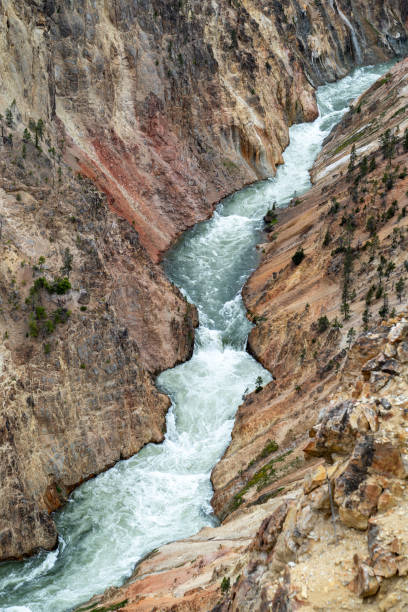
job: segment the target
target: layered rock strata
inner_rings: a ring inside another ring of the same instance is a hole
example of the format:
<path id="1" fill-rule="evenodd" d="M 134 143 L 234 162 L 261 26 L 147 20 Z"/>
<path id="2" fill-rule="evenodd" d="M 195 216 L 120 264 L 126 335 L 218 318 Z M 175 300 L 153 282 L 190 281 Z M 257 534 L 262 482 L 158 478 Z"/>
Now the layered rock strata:
<path id="1" fill-rule="evenodd" d="M 2 524 L 0 528 L 0 558 L 16 557 L 54 544 L 57 536 L 48 512 L 56 508 L 76 484 L 138 450 L 147 440 L 160 440 L 167 400 L 156 392 L 149 376 L 186 358 L 191 351 L 194 314 L 153 264 L 185 228 L 210 214 L 213 204 L 225 194 L 249 182 L 272 174 L 288 141 L 288 125 L 317 116 L 312 85 L 342 76 L 355 64 L 386 59 L 407 52 L 406 4 L 392 0 L 382 3 L 310 2 L 301 6 L 292 0 L 271 4 L 258 0 L 208 2 L 155 0 L 151 2 L 103 1 L 5 0 L 0 7 L 1 138 L 2 178 L 1 206 L 2 390 Z M 106 195 L 109 208 L 130 223 L 119 222 L 106 208 L 105 202 L 88 182 L 74 178 L 78 171 L 92 180 Z M 72 290 L 57 283 L 70 273 Z"/>
<path id="2" fill-rule="evenodd" d="M 288 503 L 285 499 L 263 523 L 248 552 L 247 564 L 226 600 L 215 608 L 218 612 L 232 610 L 296 609 L 359 610 L 366 599 L 373 610 L 404 610 L 408 604 L 407 580 L 408 568 L 407 525 L 404 518 L 408 501 L 407 479 L 408 475 L 406 424 L 408 416 L 408 374 L 405 347 L 408 334 L 408 322 L 403 316 L 390 327 L 386 322 L 375 331 L 362 335 L 351 348 L 339 380 L 339 389 L 323 407 L 317 425 L 309 432 L 312 437 L 305 449 L 306 453 L 324 459 L 324 463 L 307 475 L 296 500 Z M 377 382 L 383 377 L 387 378 L 381 385 Z"/>

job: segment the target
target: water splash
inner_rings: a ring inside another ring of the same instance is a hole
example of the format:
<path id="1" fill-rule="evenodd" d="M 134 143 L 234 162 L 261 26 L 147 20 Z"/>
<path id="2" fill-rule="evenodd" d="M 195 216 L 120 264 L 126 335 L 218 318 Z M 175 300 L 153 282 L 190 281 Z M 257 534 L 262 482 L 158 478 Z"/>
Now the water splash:
<path id="1" fill-rule="evenodd" d="M 350 32 L 351 37 L 355 56 L 356 63 L 360 66 L 363 62 L 363 56 L 356 32 L 352 24 L 346 15 L 342 11 L 339 7 L 337 3 L 336 4 L 337 12 L 342 20 L 346 25 Z"/>

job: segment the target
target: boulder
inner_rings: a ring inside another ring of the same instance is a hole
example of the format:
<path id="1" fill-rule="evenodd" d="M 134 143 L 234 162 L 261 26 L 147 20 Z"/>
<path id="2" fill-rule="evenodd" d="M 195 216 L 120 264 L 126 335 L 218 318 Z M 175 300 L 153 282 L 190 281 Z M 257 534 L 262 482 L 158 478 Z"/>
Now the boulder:
<path id="1" fill-rule="evenodd" d="M 388 339 L 390 343 L 394 343 L 399 342 L 407 338 L 408 334 L 408 322 L 403 319 L 403 320 L 394 325 L 391 329 L 388 335 Z"/>

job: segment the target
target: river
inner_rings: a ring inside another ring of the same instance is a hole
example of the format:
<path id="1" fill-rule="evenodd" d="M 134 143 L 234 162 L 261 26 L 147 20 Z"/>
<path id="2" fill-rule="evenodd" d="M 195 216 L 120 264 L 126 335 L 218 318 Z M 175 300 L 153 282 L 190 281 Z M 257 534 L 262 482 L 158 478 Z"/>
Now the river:
<path id="1" fill-rule="evenodd" d="M 253 185 L 227 198 L 220 203 L 211 219 L 192 228 L 168 254 L 164 266 L 169 277 L 198 308 L 200 324 L 196 334 L 194 353 L 190 361 L 163 373 L 157 378 L 157 386 L 171 396 L 172 406 L 167 416 L 167 432 L 163 444 L 149 444 L 133 458 L 120 462 L 113 468 L 80 486 L 71 496 L 65 507 L 54 515 L 60 536 L 58 548 L 52 552 L 43 552 L 23 562 L 3 563 L 0 567 L 0 610 L 11 612 L 66 612 L 112 585 L 120 585 L 143 556 L 164 543 L 192 535 L 206 525 L 216 524 L 210 505 L 211 493 L 210 472 L 228 445 L 236 411 L 245 393 L 254 389 L 256 379 L 261 376 L 263 385 L 271 380 L 271 375 L 244 350 L 251 325 L 246 318 L 241 296 L 242 286 L 259 261 L 256 244 L 260 242 L 264 215 L 275 201 L 279 207 L 285 206 L 295 194 L 300 195 L 310 187 L 309 171 L 326 135 L 347 109 L 349 102 L 365 90 L 386 70 L 385 65 L 359 69 L 339 82 L 319 87 L 318 94 L 320 117 L 312 123 L 293 126 L 290 130 L 290 144 L 284 154 L 285 164 L 279 168 L 276 177 Z"/>

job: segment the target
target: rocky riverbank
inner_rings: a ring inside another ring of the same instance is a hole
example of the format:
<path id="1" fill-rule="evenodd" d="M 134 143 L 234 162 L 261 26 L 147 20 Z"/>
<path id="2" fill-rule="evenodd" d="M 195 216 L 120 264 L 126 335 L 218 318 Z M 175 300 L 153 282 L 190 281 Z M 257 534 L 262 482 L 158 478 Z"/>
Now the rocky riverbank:
<path id="1" fill-rule="evenodd" d="M 122 610 L 213 610 L 316 609 L 359 609 L 366 597 L 374 610 L 400 610 L 407 606 L 405 513 L 407 465 L 405 424 L 408 399 L 406 356 L 408 325 L 406 321 L 407 159 L 406 121 L 408 61 L 404 60 L 360 97 L 325 143 L 313 169 L 314 187 L 285 211 L 273 211 L 265 218 L 269 226 L 260 266 L 248 282 L 243 295 L 252 321 L 256 323 L 249 340 L 250 351 L 274 374 L 275 380 L 261 391 L 248 396 L 238 412 L 230 446 L 213 473 L 215 510 L 223 520 L 221 527 L 204 530 L 193 537 L 161 548 L 140 564 L 126 585 L 92 601 L 95 608 L 121 604 Z"/>
<path id="2" fill-rule="evenodd" d="M 258 493 L 255 486 L 243 498 L 240 493 L 266 460 L 252 462 L 263 453 L 271 439 L 280 447 L 271 457 L 290 450 L 288 458 L 279 465 L 285 480 L 293 460 L 302 465 L 302 446 L 325 398 L 337 385 L 336 375 L 356 334 L 394 310 L 398 311 L 405 296 L 405 284 L 398 293 L 398 283 L 407 273 L 405 262 L 408 218 L 406 214 L 408 181 L 405 107 L 407 103 L 406 83 L 408 63 L 405 59 L 360 98 L 328 138 L 312 170 L 314 186 L 307 194 L 286 210 L 275 213 L 277 221 L 269 225 L 268 241 L 259 247 L 263 250 L 261 264 L 245 286 L 243 296 L 251 318 L 256 324 L 249 337 L 248 348 L 260 362 L 274 374 L 275 381 L 260 393 L 249 397 L 239 410 L 230 446 L 213 473 L 215 511 L 223 518 L 241 501 Z M 304 257 L 297 266 L 291 258 L 301 250 Z M 272 479 L 275 487 L 281 487 L 278 468 Z M 350 155 L 353 147 L 354 164 L 350 168 Z"/>
<path id="3" fill-rule="evenodd" d="M 309 441 L 304 451 L 316 462 L 295 485 L 267 500 L 257 500 L 215 529 L 204 529 L 194 537 L 162 547 L 139 565 L 128 583 L 120 589 L 109 589 L 103 598 L 94 598 L 83 610 L 121 609 L 127 612 L 161 610 L 225 612 L 230 611 L 295 610 L 301 607 L 306 610 L 360 610 L 364 600 L 375 611 L 402 610 L 408 605 L 406 578 L 408 574 L 408 535 L 405 517 L 408 501 L 407 479 L 408 465 L 406 424 L 408 417 L 407 351 L 408 325 L 405 312 L 392 320 L 384 321 L 379 327 L 358 337 L 349 351 L 337 379 L 337 389 L 320 406 L 320 416 L 309 433 Z"/>

